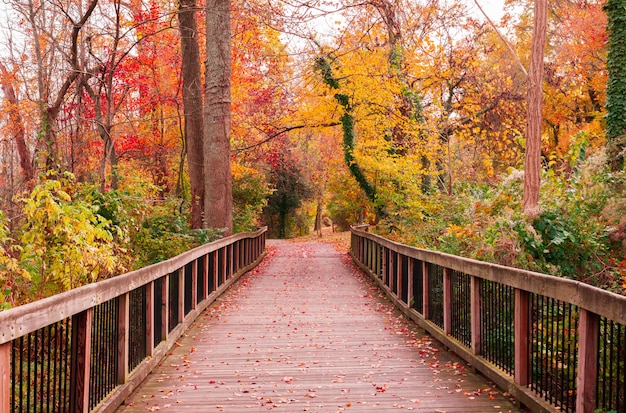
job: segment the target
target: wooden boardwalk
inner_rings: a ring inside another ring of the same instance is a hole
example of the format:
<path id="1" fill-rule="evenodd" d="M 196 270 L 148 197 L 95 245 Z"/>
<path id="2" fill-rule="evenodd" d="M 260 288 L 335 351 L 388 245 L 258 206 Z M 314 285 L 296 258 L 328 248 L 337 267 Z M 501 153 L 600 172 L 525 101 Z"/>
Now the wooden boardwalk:
<path id="1" fill-rule="evenodd" d="M 401 316 L 370 281 L 355 268 L 346 255 L 335 251 L 328 243 L 268 242 L 270 251 L 264 263 L 241 279 L 200 317 L 179 344 L 118 411 L 127 413 L 153 411 L 190 412 L 250 412 L 272 410 L 287 412 L 378 412 L 404 410 L 428 412 L 500 412 L 519 411 L 510 400 L 481 376 L 470 373 L 466 365 Z"/>

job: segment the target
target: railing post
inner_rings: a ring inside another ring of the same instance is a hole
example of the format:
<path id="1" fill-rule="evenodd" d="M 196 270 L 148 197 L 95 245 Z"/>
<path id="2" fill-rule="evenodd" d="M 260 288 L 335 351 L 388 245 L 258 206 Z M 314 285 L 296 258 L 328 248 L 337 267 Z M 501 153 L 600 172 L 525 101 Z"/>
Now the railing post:
<path id="1" fill-rule="evenodd" d="M 382 270 L 380 275 L 380 279 L 382 279 L 383 283 L 385 282 L 387 271 L 388 264 L 387 255 L 387 250 L 388 249 L 383 246 L 382 247 L 381 259 L 382 263 Z"/>
<path id="2" fill-rule="evenodd" d="M 514 346 L 515 352 L 514 360 L 515 370 L 514 377 L 516 382 L 523 386 L 529 385 L 529 351 L 530 329 L 530 295 L 526 290 L 515 289 L 515 314 L 514 318 L 515 338 L 515 342 Z"/>
<path id="3" fill-rule="evenodd" d="M 214 291 L 218 289 L 219 287 L 218 280 L 219 282 L 219 250 L 216 250 L 210 253 L 213 255 L 213 275 L 212 273 L 213 281 L 213 285 Z"/>
<path id="4" fill-rule="evenodd" d="M 70 413 L 87 413 L 89 410 L 89 382 L 90 370 L 91 348 L 91 333 L 93 308 L 90 308 L 72 317 L 71 369 L 70 378 L 71 382 L 70 387 Z"/>
<path id="5" fill-rule="evenodd" d="M 580 313 L 578 338 L 579 336 L 577 383 L 576 412 L 590 412 L 594 411 L 596 407 L 597 391 L 597 379 L 598 341 L 599 335 L 600 317 L 596 314 L 581 308 Z"/>
<path id="6" fill-rule="evenodd" d="M 197 280 L 198 274 L 198 259 L 195 259 L 192 263 L 192 286 L 191 284 L 192 292 L 192 298 L 191 307 L 192 309 L 196 309 L 198 302 L 197 298 L 198 296 L 198 284 Z"/>
<path id="7" fill-rule="evenodd" d="M 0 344 L 0 413 L 9 413 L 11 409 L 11 356 L 12 342 Z"/>
<path id="8" fill-rule="evenodd" d="M 407 304 L 409 308 L 414 307 L 411 303 L 413 296 L 413 302 L 415 297 L 414 290 L 413 279 L 413 275 L 414 259 L 409 257 L 407 263 L 407 287 L 406 285 L 407 291 Z"/>
<path id="9" fill-rule="evenodd" d="M 128 375 L 129 341 L 129 329 L 130 305 L 129 292 L 118 296 L 118 306 L 119 310 L 118 317 L 118 350 L 117 383 L 122 384 L 126 382 Z"/>
<path id="10" fill-rule="evenodd" d="M 146 347 L 146 356 L 152 356 L 154 352 L 154 345 L 155 347 L 154 338 L 154 305 L 155 301 L 154 292 L 154 282 L 160 282 L 158 281 L 154 281 L 149 283 L 145 285 L 146 303 Z"/>
<path id="11" fill-rule="evenodd" d="M 160 298 L 162 303 L 161 308 L 161 323 L 162 341 L 167 341 L 169 334 L 169 279 L 170 275 L 168 273 L 159 281 L 162 282 L 162 287 L 161 289 L 162 293 Z"/>
<path id="12" fill-rule="evenodd" d="M 222 273 L 222 283 L 225 283 L 227 279 L 227 247 L 223 247 L 222 249 L 221 247 L 222 263 L 221 269 Z"/>
<path id="13" fill-rule="evenodd" d="M 430 296 L 429 279 L 429 273 L 428 266 L 426 261 L 422 261 L 422 270 L 423 268 L 422 275 L 423 281 L 422 285 L 423 293 L 423 300 L 422 304 L 423 308 L 423 315 L 426 320 L 430 319 L 429 294 Z"/>
<path id="14" fill-rule="evenodd" d="M 451 270 L 447 268 L 444 268 L 443 277 L 443 319 L 444 331 L 447 335 L 452 333 L 452 289 L 451 274 Z"/>
<path id="15" fill-rule="evenodd" d="M 380 245 L 381 244 L 378 243 L 374 244 L 374 274 L 376 274 L 376 278 L 380 277 L 380 265 L 381 267 L 380 260 Z"/>
<path id="16" fill-rule="evenodd" d="M 208 254 L 204 256 L 203 265 L 204 266 L 202 274 L 204 280 L 203 284 L 204 292 L 203 296 L 204 296 L 206 300 L 210 293 L 209 288 L 209 284 L 208 280 L 209 276 L 209 254 Z"/>
<path id="17" fill-rule="evenodd" d="M 185 267 L 183 267 L 178 270 L 178 316 L 176 320 L 178 325 L 184 320 L 185 316 L 185 288 L 187 287 L 185 284 Z"/>
<path id="18" fill-rule="evenodd" d="M 483 281 L 480 277 L 471 276 L 470 282 L 471 294 L 471 349 L 474 354 L 479 355 L 482 353 L 482 345 L 481 318 L 482 292 L 482 285 Z"/>
<path id="19" fill-rule="evenodd" d="M 402 261 L 403 263 L 402 255 L 398 252 L 396 252 L 396 277 L 395 281 L 396 297 L 400 299 L 401 299 L 402 295 Z"/>

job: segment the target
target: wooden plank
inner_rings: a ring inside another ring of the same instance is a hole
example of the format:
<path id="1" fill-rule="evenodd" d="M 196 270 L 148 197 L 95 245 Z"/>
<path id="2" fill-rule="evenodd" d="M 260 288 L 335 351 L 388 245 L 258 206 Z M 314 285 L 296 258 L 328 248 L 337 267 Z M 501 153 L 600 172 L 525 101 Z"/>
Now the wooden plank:
<path id="1" fill-rule="evenodd" d="M 581 310 L 579 322 L 579 353 L 578 358 L 576 411 L 581 412 L 592 412 L 596 409 L 597 389 L 598 363 L 598 342 L 600 318 L 595 314 L 585 310 Z"/>
<path id="2" fill-rule="evenodd" d="M 479 376 L 473 375 L 464 363 L 406 320 L 381 294 L 369 279 L 342 260 L 342 255 L 326 244 L 312 245 L 276 241 L 276 254 L 261 272 L 246 275 L 209 308 L 178 341 L 181 346 L 172 350 L 119 412 L 137 412 L 170 410 L 184 412 L 224 411 L 234 413 L 277 409 L 284 412 L 307 411 L 336 411 L 375 412 L 403 410 L 462 412 L 516 412 L 520 411 L 501 392 Z"/>
<path id="3" fill-rule="evenodd" d="M 12 404 L 11 403 L 11 353 L 12 343 L 8 343 L 0 344 L 0 413 L 11 413 Z"/>

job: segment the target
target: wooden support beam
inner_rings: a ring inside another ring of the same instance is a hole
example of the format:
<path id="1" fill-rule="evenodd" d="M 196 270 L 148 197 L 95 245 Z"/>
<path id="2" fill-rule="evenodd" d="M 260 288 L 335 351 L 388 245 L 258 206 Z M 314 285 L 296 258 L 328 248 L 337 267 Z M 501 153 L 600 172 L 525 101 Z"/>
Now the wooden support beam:
<path id="1" fill-rule="evenodd" d="M 89 383 L 90 371 L 91 349 L 91 331 L 92 327 L 93 307 L 81 312 L 72 317 L 72 343 L 71 348 L 72 354 L 71 358 L 70 389 L 70 413 L 87 413 L 89 410 Z"/>
<path id="2" fill-rule="evenodd" d="M 150 358 L 154 353 L 154 349 L 155 345 L 154 340 L 154 328 L 155 330 L 154 321 L 155 300 L 154 293 L 154 282 L 153 282 L 149 282 L 145 287 L 146 301 L 146 332 L 145 330 L 146 336 L 145 338 L 146 342 L 146 355 Z M 158 280 L 155 282 L 159 282 Z"/>
<path id="3" fill-rule="evenodd" d="M 447 335 L 452 333 L 452 288 L 451 275 L 452 271 L 448 268 L 444 268 L 443 277 L 443 319 L 444 331 Z"/>
<path id="4" fill-rule="evenodd" d="M 123 384 L 127 381 L 129 370 L 128 372 L 129 358 L 129 336 L 130 314 L 130 301 L 129 292 L 118 296 L 118 337 L 117 350 L 118 354 L 117 363 L 117 384 Z"/>
<path id="5" fill-rule="evenodd" d="M 184 319 L 185 315 L 185 288 L 190 287 L 185 285 L 185 267 L 183 267 L 178 270 L 178 303 L 177 316 L 176 320 L 178 326 Z"/>
<path id="6" fill-rule="evenodd" d="M 162 282 L 162 293 L 160 298 L 162 303 L 161 308 L 161 332 L 162 340 L 166 341 L 169 335 L 169 280 L 170 276 L 169 273 L 156 282 Z"/>
<path id="7" fill-rule="evenodd" d="M 522 386 L 527 386 L 529 383 L 529 352 L 530 330 L 530 296 L 527 291 L 515 289 L 515 314 L 514 318 L 515 338 L 515 342 L 514 346 L 515 352 L 515 368 L 514 377 L 516 382 Z"/>
<path id="8" fill-rule="evenodd" d="M 482 352 L 481 312 L 482 302 L 482 279 L 477 277 L 471 276 L 470 284 L 471 292 L 471 347 L 471 351 L 476 355 L 480 355 Z"/>
<path id="9" fill-rule="evenodd" d="M 598 340 L 600 329 L 600 316 L 581 308 L 578 331 L 579 344 L 577 379 L 576 412 L 591 412 L 596 409 L 597 389 L 598 363 Z"/>
<path id="10" fill-rule="evenodd" d="M 426 320 L 430 320 L 429 296 L 430 295 L 429 280 L 429 272 L 427 263 L 424 261 L 422 261 L 423 275 L 423 285 L 422 289 L 423 293 L 423 315 Z"/>
<path id="11" fill-rule="evenodd" d="M 202 276 L 204 281 L 203 285 L 204 289 L 204 293 L 203 295 L 206 299 L 210 293 L 209 288 L 209 254 L 208 254 L 204 256 L 203 265 Z"/>
<path id="12" fill-rule="evenodd" d="M 192 262 L 192 278 L 191 282 L 192 296 L 191 308 L 193 309 L 197 308 L 198 300 L 197 301 L 198 293 L 198 259 L 197 259 Z"/>
<path id="13" fill-rule="evenodd" d="M 218 283 L 219 279 L 219 250 L 218 250 L 211 252 L 211 253 L 213 257 L 213 272 L 212 276 L 213 278 L 213 285 L 214 291 L 218 289 L 219 285 Z"/>
<path id="14" fill-rule="evenodd" d="M 12 342 L 9 342 L 0 344 L 0 413 L 10 413 L 12 408 L 11 401 L 11 356 Z"/>
<path id="15" fill-rule="evenodd" d="M 414 264 L 414 259 L 409 257 L 407 265 L 407 303 L 406 303 L 409 307 L 413 307 L 412 300 L 414 303 L 414 299 L 415 295 L 414 293 L 413 274 L 414 268 L 415 262 Z"/>

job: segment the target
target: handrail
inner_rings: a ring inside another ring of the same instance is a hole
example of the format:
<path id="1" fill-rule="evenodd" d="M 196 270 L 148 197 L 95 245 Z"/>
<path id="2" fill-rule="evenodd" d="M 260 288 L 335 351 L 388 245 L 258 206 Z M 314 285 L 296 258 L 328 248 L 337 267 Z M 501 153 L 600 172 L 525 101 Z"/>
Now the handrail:
<path id="1" fill-rule="evenodd" d="M 0 312 L 0 413 L 29 411 L 98 412 L 113 412 L 156 365 L 196 317 L 240 276 L 258 264 L 265 254 L 266 226 L 253 233 L 241 233 L 203 245 L 168 260 L 112 278 L 5 311 Z"/>
<path id="2" fill-rule="evenodd" d="M 626 392 L 626 297 L 571 280 L 469 259 L 397 243 L 358 228 L 352 227 L 351 255 L 357 264 L 370 274 L 404 313 L 533 411 L 546 412 L 564 412 L 624 411 Z"/>

